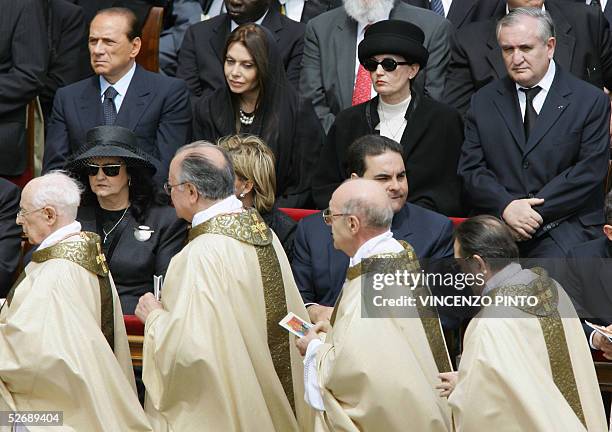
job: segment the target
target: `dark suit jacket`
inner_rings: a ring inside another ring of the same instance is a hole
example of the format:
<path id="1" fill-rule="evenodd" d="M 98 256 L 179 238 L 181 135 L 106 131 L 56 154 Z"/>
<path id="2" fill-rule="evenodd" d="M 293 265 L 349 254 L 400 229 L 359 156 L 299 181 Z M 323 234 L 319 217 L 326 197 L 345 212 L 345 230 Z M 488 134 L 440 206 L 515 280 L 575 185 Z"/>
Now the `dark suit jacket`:
<path id="1" fill-rule="evenodd" d="M 36 97 L 42 86 L 47 63 L 47 39 L 41 3 L 37 0 L 0 0 L 0 155 L 0 175 L 20 175 L 25 170 L 27 153 L 25 134 L 26 105 Z"/>
<path id="2" fill-rule="evenodd" d="M 17 212 L 19 211 L 20 193 L 19 188 L 12 183 L 4 179 L 0 178 L 0 297 L 4 298 L 10 289 L 14 274 L 19 262 L 21 246 L 21 227 L 17 225 L 15 221 Z"/>
<path id="3" fill-rule="evenodd" d="M 231 20 L 228 14 L 222 14 L 208 20 L 193 25 L 186 32 L 179 54 L 177 77 L 186 81 L 192 95 L 198 97 L 208 96 L 215 90 L 225 84 L 225 79 L 223 71 L 223 53 L 227 38 L 231 32 Z M 299 80 L 303 48 L 304 24 L 296 22 L 282 15 L 276 9 L 270 8 L 261 25 L 268 29 L 274 36 L 290 82 L 297 88 Z"/>
<path id="4" fill-rule="evenodd" d="M 469 23 L 486 20 L 504 11 L 505 13 L 506 2 L 502 0 L 453 0 L 450 9 L 447 13 L 446 17 L 454 26 L 457 29 L 461 28 Z M 430 0 L 402 0 L 405 2 L 414 6 L 429 9 L 431 4 Z"/>
<path id="5" fill-rule="evenodd" d="M 40 95 L 40 101 L 45 121 L 45 127 L 48 123 L 54 96 L 57 89 L 84 78 L 90 74 L 89 57 L 87 50 L 87 38 L 88 30 L 85 24 L 81 7 L 75 5 L 66 0 L 49 0 L 49 13 L 47 24 L 51 29 L 47 31 L 49 39 L 49 48 L 48 69 L 44 81 L 44 86 Z"/>
<path id="6" fill-rule="evenodd" d="M 542 239 L 547 232 L 566 254 L 573 245 L 591 239 L 592 228 L 603 224 L 603 180 L 607 172 L 609 156 L 609 138 L 610 102 L 602 91 L 574 77 L 557 66 L 555 77 L 528 141 L 524 137 L 523 126 L 515 83 L 507 77 L 489 84 L 475 94 L 466 118 L 465 137 L 458 170 L 463 179 L 466 193 L 476 212 L 500 216 L 505 208 L 514 199 L 536 197 L 545 199 L 544 204 L 534 208 L 545 220 L 535 236 Z"/>
<path id="7" fill-rule="evenodd" d="M 130 212 L 126 213 L 124 220 L 116 229 L 120 235 L 111 255 L 106 258 L 119 295 L 124 314 L 133 314 L 139 298 L 147 292 L 153 292 L 153 275 L 164 275 L 173 256 L 181 250 L 186 240 L 187 226 L 183 220 L 177 218 L 175 211 L 172 207 L 153 206 L 145 217 L 144 224 L 154 231 L 149 239 L 143 242 L 135 239 L 133 230 L 141 224 L 133 218 Z M 97 227 L 95 207 L 80 207 L 77 218 L 81 224 L 84 231 L 96 232 L 104 238 L 102 227 Z"/>
<path id="8" fill-rule="evenodd" d="M 342 6 L 342 0 L 305 0 L 300 22 L 307 23 L 311 19 L 323 13 L 338 7 Z M 280 3 L 276 0 L 271 3 L 280 11 Z"/>
<path id="9" fill-rule="evenodd" d="M 339 111 L 351 107 L 355 78 L 357 29 L 358 23 L 347 15 L 344 6 L 322 14 L 308 22 L 304 39 L 304 48 L 303 65 L 300 77 L 300 93 L 311 100 L 318 117 L 327 133 Z M 425 91 L 430 97 L 438 100 L 442 98 L 447 65 L 449 60 L 451 24 L 434 12 L 399 2 L 391 11 L 390 18 L 407 21 L 419 26 L 425 34 L 424 45 L 429 53 L 427 65 L 418 75 L 415 80 L 415 87 Z"/>
<path id="10" fill-rule="evenodd" d="M 554 55 L 556 63 L 576 76 L 600 88 L 612 86 L 612 39 L 608 22 L 598 8 L 565 1 L 548 1 L 544 4 L 554 21 L 557 43 Z M 490 20 L 471 24 L 457 32 L 453 41 L 451 61 L 449 66 L 444 97 L 444 101 L 457 109 L 463 114 L 467 111 L 472 94 L 487 84 L 507 74 L 495 33 L 496 20 L 505 14 L 505 9 L 501 14 Z"/>
<path id="11" fill-rule="evenodd" d="M 305 303 L 313 302 L 328 306 L 333 306 L 341 290 L 349 263 L 349 256 L 334 248 L 330 227 L 325 224 L 319 212 L 301 220 L 296 231 L 294 245 L 294 258 L 291 264 L 296 283 Z M 419 258 L 428 258 L 437 259 L 453 257 L 452 225 L 449 218 L 408 203 L 394 216 L 391 228 L 395 239 L 404 240 L 412 245 Z"/>
<path id="12" fill-rule="evenodd" d="M 460 150 L 463 140 L 463 127 L 461 118 L 457 111 L 448 106 L 413 92 L 413 97 L 406 113 L 407 125 L 400 142 L 404 150 L 403 156 L 408 180 L 410 202 L 448 216 L 458 216 L 462 214 L 461 201 L 461 184 L 456 172 Z M 346 159 L 348 147 L 359 137 L 370 134 L 379 134 L 375 128 L 380 121 L 377 110 L 379 97 L 377 97 L 370 101 L 344 110 L 337 117 L 328 134 L 326 143 L 321 153 L 316 173 L 313 178 L 313 194 L 317 207 L 326 208 L 333 192 L 351 173 L 347 172 Z"/>
<path id="13" fill-rule="evenodd" d="M 170 161 L 179 147 L 187 143 L 191 137 L 191 110 L 188 91 L 183 81 L 149 72 L 137 66 L 133 77 L 114 124 L 131 129 L 137 135 L 139 147 L 153 157 L 157 168 L 156 180 L 161 183 L 166 180 Z M 103 112 L 100 91 L 99 76 L 94 76 L 57 90 L 47 135 L 43 165 L 43 172 L 63 167 L 68 157 L 86 143 L 86 134 L 89 129 L 103 124 Z"/>

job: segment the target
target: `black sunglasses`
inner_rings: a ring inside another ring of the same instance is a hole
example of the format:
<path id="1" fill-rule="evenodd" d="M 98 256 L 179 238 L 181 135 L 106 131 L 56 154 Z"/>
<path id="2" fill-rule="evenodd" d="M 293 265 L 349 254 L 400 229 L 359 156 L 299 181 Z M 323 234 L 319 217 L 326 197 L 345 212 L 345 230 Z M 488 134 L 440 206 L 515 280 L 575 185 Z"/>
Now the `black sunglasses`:
<path id="1" fill-rule="evenodd" d="M 384 70 L 388 72 L 392 72 L 400 65 L 408 65 L 412 63 L 406 61 L 402 62 L 398 62 L 391 58 L 385 58 L 379 62 L 373 58 L 369 58 L 363 62 L 363 66 L 367 71 L 374 72 L 380 64 Z"/>
<path id="2" fill-rule="evenodd" d="M 113 177 L 117 176 L 120 172 L 121 164 L 98 165 L 94 164 L 86 164 L 86 171 L 88 176 L 96 176 L 101 168 L 105 175 L 109 177 Z"/>

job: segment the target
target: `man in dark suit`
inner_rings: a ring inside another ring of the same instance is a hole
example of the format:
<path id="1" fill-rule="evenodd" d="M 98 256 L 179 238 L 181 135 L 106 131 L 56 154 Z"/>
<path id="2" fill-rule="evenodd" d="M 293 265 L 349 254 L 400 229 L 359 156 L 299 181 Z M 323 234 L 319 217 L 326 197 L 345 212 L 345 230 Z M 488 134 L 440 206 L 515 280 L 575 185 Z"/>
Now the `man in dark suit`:
<path id="1" fill-rule="evenodd" d="M 311 19 L 323 13 L 338 7 L 342 6 L 342 0 L 272 0 L 281 13 L 294 20 L 306 24 Z"/>
<path id="2" fill-rule="evenodd" d="M 449 219 L 439 214 L 406 202 L 408 191 L 408 184 L 402 154 L 402 146 L 389 138 L 376 135 L 369 135 L 358 140 L 349 148 L 348 155 L 349 164 L 348 169 L 352 178 L 361 177 L 379 181 L 385 188 L 392 201 L 394 216 L 391 227 L 395 239 L 407 241 L 415 250 L 419 258 L 441 259 L 453 256 L 452 224 Z M 325 225 L 320 213 L 301 219 L 295 234 L 292 268 L 295 279 L 310 316 L 312 322 L 328 319 L 341 289 L 349 263 L 349 256 L 334 248 L 330 227 Z"/>
<path id="3" fill-rule="evenodd" d="M 499 22 L 498 42 L 501 48 L 508 75 L 486 86 L 475 94 L 466 118 L 465 137 L 457 173 L 463 178 L 465 190 L 475 212 L 502 216 L 517 239 L 522 256 L 537 258 L 565 257 L 572 246 L 595 237 L 603 223 L 603 180 L 607 172 L 609 156 L 609 136 L 610 102 L 603 92 L 566 72 L 552 60 L 556 45 L 552 20 L 548 13 L 534 8 L 513 10 Z"/>
<path id="4" fill-rule="evenodd" d="M 12 183 L 4 179 L 0 178 L 0 298 L 5 298 L 11 286 L 12 281 L 19 262 L 21 243 L 21 235 L 22 229 L 16 223 L 17 212 L 19 212 L 20 192 L 19 188 Z"/>
<path id="5" fill-rule="evenodd" d="M 545 10 L 551 15 L 556 29 L 556 46 L 554 56 L 555 62 L 565 70 L 586 81 L 600 88 L 612 86 L 612 38 L 609 25 L 602 13 L 596 8 L 573 2 L 557 0 L 508 0 L 508 9 L 519 7 L 535 5 L 540 8 L 544 5 Z M 457 109 L 463 114 L 467 111 L 471 96 L 479 89 L 491 82 L 506 75 L 506 71 L 501 51 L 497 43 L 495 30 L 497 20 L 505 15 L 505 8 L 490 20 L 471 24 L 458 31 L 453 41 L 451 61 L 449 66 L 444 97 L 444 101 Z"/>
<path id="6" fill-rule="evenodd" d="M 603 326 L 608 326 L 608 330 L 612 333 L 612 193 L 609 193 L 606 198 L 605 210 L 606 218 L 606 223 L 603 227 L 603 235 L 596 239 L 583 243 L 572 248 L 569 254 L 567 280 L 564 286 L 567 292 L 571 297 L 579 317 Z M 587 337 L 592 348 L 602 351 L 607 358 L 612 359 L 612 344 L 587 325 L 583 324 Z"/>
<path id="7" fill-rule="evenodd" d="M 176 150 L 190 139 L 191 129 L 191 113 L 188 91 L 184 82 L 149 72 L 136 65 L 134 60 L 140 48 L 140 38 L 134 26 L 136 22 L 133 12 L 122 8 L 113 8 L 99 12 L 91 23 L 89 37 L 89 44 L 92 66 L 97 75 L 60 89 L 56 94 L 50 124 L 48 130 L 42 171 L 63 167 L 67 159 L 85 144 L 87 131 L 93 127 L 106 124 L 126 127 L 136 133 L 140 148 L 154 158 L 157 170 L 156 180 L 161 184 L 166 179 L 169 164 Z"/>
<path id="8" fill-rule="evenodd" d="M 0 155 L 0 175 L 17 176 L 23 173 L 26 167 L 26 159 L 27 153 L 25 128 L 27 104 L 36 97 L 42 87 L 47 64 L 47 39 L 44 30 L 45 24 L 41 0 L 0 0 L 0 71 Z"/>
<path id="9" fill-rule="evenodd" d="M 586 4 L 598 9 L 602 10 L 609 23 L 612 25 L 612 2 L 608 0 L 572 0 L 579 3 Z"/>
<path id="10" fill-rule="evenodd" d="M 271 32 L 277 43 L 289 80 L 297 87 L 299 80 L 303 47 L 304 25 L 281 15 L 277 9 L 270 7 L 270 0 L 224 0 L 228 12 L 203 22 L 198 23 L 190 27 L 186 33 L 179 54 L 177 77 L 181 78 L 186 81 L 192 95 L 196 97 L 203 97 L 208 95 L 225 84 L 222 58 L 226 40 L 229 35 L 238 25 L 251 22 L 260 24 Z"/>
<path id="11" fill-rule="evenodd" d="M 489 19 L 504 10 L 505 4 L 504 0 L 449 0 L 445 1 L 441 0 L 402 0 L 405 2 L 414 6 L 432 10 L 442 15 L 452 23 L 455 28 L 459 29 L 470 23 Z"/>
<path id="12" fill-rule="evenodd" d="M 365 3 L 360 0 L 345 0 L 344 6 L 319 15 L 307 24 L 304 40 L 304 53 L 300 83 L 300 92 L 303 96 L 312 100 L 315 110 L 326 132 L 330 129 L 337 114 L 350 106 L 365 102 L 358 97 L 359 62 L 356 54 L 358 42 L 362 40 L 366 25 L 386 19 L 394 19 L 407 21 L 421 27 L 425 36 L 424 45 L 429 53 L 427 66 L 419 74 L 415 81 L 415 86 L 424 91 L 431 97 L 438 100 L 442 97 L 446 72 L 449 56 L 449 38 L 452 31 L 452 25 L 442 17 L 431 11 L 409 5 L 400 1 L 386 0 Z"/>

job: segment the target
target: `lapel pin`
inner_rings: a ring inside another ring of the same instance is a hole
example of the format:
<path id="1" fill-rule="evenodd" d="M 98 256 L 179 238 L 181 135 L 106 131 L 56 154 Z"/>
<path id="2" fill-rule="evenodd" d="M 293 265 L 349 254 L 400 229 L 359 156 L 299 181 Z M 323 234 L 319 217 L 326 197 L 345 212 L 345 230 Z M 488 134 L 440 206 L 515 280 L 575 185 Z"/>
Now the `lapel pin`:
<path id="1" fill-rule="evenodd" d="M 558 106 L 558 109 L 563 109 L 564 107 L 565 106 L 562 105 Z"/>
<path id="2" fill-rule="evenodd" d="M 141 225 L 134 229 L 134 236 L 137 241 L 144 242 L 150 239 L 151 235 L 154 231 L 150 229 L 150 227 L 143 225 Z"/>

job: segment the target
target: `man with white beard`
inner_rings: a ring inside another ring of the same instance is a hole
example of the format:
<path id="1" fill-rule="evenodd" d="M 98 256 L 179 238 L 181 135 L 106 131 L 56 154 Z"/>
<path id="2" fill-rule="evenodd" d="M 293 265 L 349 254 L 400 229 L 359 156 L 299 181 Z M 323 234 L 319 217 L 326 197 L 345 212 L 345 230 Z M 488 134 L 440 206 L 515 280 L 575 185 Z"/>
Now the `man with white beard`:
<path id="1" fill-rule="evenodd" d="M 452 29 L 450 22 L 434 12 L 413 6 L 397 0 L 343 0 L 343 6 L 322 14 L 308 22 L 304 42 L 304 50 L 300 80 L 300 94 L 311 99 L 318 116 L 327 132 L 339 111 L 366 101 L 376 94 L 373 89 L 369 73 L 361 66 L 357 57 L 357 46 L 363 38 L 366 27 L 381 20 L 392 19 L 404 20 L 419 26 L 425 34 L 424 46 L 429 53 L 428 65 L 415 80 L 415 87 L 426 92 L 432 98 L 440 100 L 442 96 L 449 57 L 449 40 Z"/>

